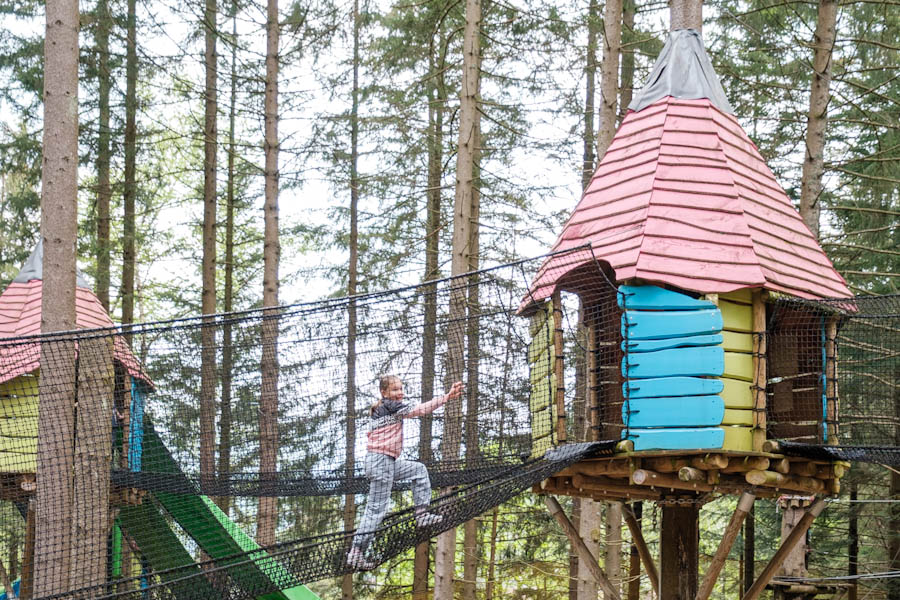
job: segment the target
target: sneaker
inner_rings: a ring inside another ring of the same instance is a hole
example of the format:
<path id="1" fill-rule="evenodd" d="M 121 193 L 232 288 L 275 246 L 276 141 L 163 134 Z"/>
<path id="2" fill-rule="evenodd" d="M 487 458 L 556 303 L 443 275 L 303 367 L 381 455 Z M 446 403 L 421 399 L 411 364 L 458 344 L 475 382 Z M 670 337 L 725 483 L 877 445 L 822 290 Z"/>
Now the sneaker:
<path id="1" fill-rule="evenodd" d="M 365 571 L 373 569 L 376 566 L 374 562 L 366 558 L 363 552 L 358 548 L 354 547 L 348 552 L 347 559 L 347 565 L 354 570 L 361 570 Z"/>
<path id="2" fill-rule="evenodd" d="M 416 522 L 418 527 L 422 528 L 439 524 L 444 520 L 443 516 L 433 513 L 427 512 L 423 512 L 416 515 Z"/>

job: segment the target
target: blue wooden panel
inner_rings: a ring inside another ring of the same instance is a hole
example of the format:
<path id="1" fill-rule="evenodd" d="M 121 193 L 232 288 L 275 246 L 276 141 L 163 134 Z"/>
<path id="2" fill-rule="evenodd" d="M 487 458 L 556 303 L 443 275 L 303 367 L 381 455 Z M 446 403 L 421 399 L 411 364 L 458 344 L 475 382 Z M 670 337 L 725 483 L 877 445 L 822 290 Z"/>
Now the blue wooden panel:
<path id="1" fill-rule="evenodd" d="M 663 339 L 649 340 L 627 340 L 622 342 L 621 346 L 623 351 L 634 353 L 639 353 L 680 347 L 703 346 L 715 346 L 723 343 L 723 334 L 711 334 L 709 335 L 701 335 L 677 337 Z"/>
<path id="2" fill-rule="evenodd" d="M 721 376 L 724 371 L 724 351 L 719 345 L 710 347 L 678 348 L 625 356 L 622 361 L 622 375 L 628 378 L 649 378 L 683 376 Z"/>
<path id="3" fill-rule="evenodd" d="M 723 324 L 721 313 L 715 309 L 688 311 L 638 311 L 628 310 L 623 313 L 621 331 L 622 337 L 627 340 L 647 340 L 719 333 L 722 329 Z"/>
<path id="4" fill-rule="evenodd" d="M 679 450 L 690 449 L 715 449 L 722 448 L 724 441 L 725 433 L 721 427 L 706 427 L 702 428 L 637 429 L 629 429 L 627 439 L 634 440 L 634 451 L 673 449 Z"/>
<path id="5" fill-rule="evenodd" d="M 722 380 L 716 379 L 708 379 L 696 377 L 667 377 L 663 378 L 652 378 L 628 381 L 623 384 L 623 395 L 627 398 L 665 397 L 680 396 L 695 396 L 717 394 L 723 391 L 724 385 Z"/>
<path id="6" fill-rule="evenodd" d="M 724 415 L 726 414 L 724 400 L 716 395 L 702 396 L 672 397 L 633 399 L 624 402 L 622 411 L 623 421 L 627 427 L 694 427 L 718 425 L 722 423 Z"/>
<path id="7" fill-rule="evenodd" d="M 699 300 L 687 295 L 651 285 L 639 286 L 631 286 L 623 285 L 618 288 L 618 304 L 620 308 L 635 309 L 674 310 L 694 310 L 710 308 L 715 308 L 715 304 L 706 300 Z"/>

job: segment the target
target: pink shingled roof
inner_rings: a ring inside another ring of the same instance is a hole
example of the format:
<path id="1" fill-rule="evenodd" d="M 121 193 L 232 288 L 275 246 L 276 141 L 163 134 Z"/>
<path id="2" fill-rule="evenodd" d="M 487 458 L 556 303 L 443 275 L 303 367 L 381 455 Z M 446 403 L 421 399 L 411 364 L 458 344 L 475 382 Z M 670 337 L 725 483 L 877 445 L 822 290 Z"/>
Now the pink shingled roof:
<path id="1" fill-rule="evenodd" d="M 15 338 L 40 334 L 42 281 L 34 279 L 26 283 L 12 283 L 0 296 L 0 383 L 7 381 L 26 373 L 36 370 L 40 365 L 40 347 L 39 343 L 2 344 L 2 339 Z M 106 328 L 114 325 L 97 297 L 88 288 L 76 287 L 76 326 L 83 329 Z M 114 355 L 131 376 L 139 378 L 152 385 L 151 381 L 141 368 L 139 363 L 121 336 L 116 336 L 114 340 Z"/>
<path id="2" fill-rule="evenodd" d="M 702 293 L 722 293 L 753 286 L 804 298 L 847 297 L 852 295 L 752 143 L 735 118 L 718 110 L 708 99 L 685 100 L 667 97 L 644 109 L 627 115 L 585 192 L 552 249 L 564 250 L 590 243 L 596 258 L 610 263 L 618 282 L 636 278 Z M 546 260 L 531 286 L 534 300 L 546 298 L 578 264 L 561 265 L 565 258 Z"/>

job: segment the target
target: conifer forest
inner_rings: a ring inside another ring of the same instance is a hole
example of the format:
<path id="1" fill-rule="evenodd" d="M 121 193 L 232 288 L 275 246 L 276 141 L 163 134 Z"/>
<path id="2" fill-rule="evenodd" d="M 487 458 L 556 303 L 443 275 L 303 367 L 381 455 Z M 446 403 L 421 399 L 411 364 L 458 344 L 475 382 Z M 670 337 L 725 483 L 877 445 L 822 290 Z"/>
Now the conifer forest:
<path id="1" fill-rule="evenodd" d="M 898 0 L 0 0 L 0 291 L 6 290 L 43 239 L 43 332 L 76 330 L 74 317 L 54 309 L 74 293 L 52 286 L 52 265 L 74 261 L 82 279 L 117 326 L 367 297 L 550 253 L 674 27 L 675 5 L 702 12 L 702 40 L 734 115 L 855 297 L 900 295 L 900 2 Z M 558 496 L 616 593 L 594 579 L 542 497 L 528 490 L 363 572 L 341 571 L 303 582 L 312 595 L 325 599 L 643 600 L 657 597 L 638 554 L 643 542 L 656 557 L 661 545 L 661 504 L 651 501 L 628 503 L 624 518 L 638 518 L 644 539 L 639 545 L 623 519 L 622 504 Z M 208 474 L 286 471 L 299 458 L 276 444 L 306 431 L 291 400 L 266 392 L 267 347 L 286 344 L 263 320 L 257 329 L 196 328 L 196 356 L 168 356 L 147 368 L 144 378 L 184 406 L 153 414 L 175 457 L 187 456 L 200 438 L 191 470 L 202 486 Z M 847 600 L 900 600 L 900 469 L 875 463 L 854 463 L 806 535 L 804 565 L 813 584 Z M 220 511 L 265 549 L 316 534 L 353 530 L 368 489 L 317 496 L 209 493 Z M 374 315 L 363 300 L 349 300 L 318 350 L 293 364 L 278 357 L 283 382 L 301 367 L 331 380 L 306 381 L 298 389 L 329 390 L 328 402 L 348 414 L 367 408 L 376 393 L 362 331 L 393 319 Z M 741 528 L 709 597 L 740 600 L 781 544 L 784 511 L 791 499 L 758 498 Z M 42 528 L 55 526 L 51 514 L 42 522 L 39 502 L 36 533 L 23 518 L 30 509 L 3 495 L 0 473 L 0 586 L 7 593 L 28 574 L 26 547 L 41 553 Z M 738 495 L 707 494 L 700 511 L 699 573 L 707 571 L 737 506 Z M 468 389 L 506 375 L 501 354 L 509 340 L 488 327 L 465 334 L 475 349 L 494 344 L 494 355 L 439 374 L 460 371 Z M 258 335 L 264 348 L 258 405 L 245 397 L 239 373 L 252 361 L 230 348 L 232 336 Z M 495 271 L 491 286 L 515 310 L 536 269 Z M 127 338 L 139 363 L 175 338 L 164 327 Z M 881 417 L 900 431 L 900 368 L 880 380 L 897 410 Z M 53 583 L 51 574 L 30 589 L 31 598 L 47 597 L 101 582 Z M 452 388 L 432 371 L 428 390 L 407 385 L 407 395 L 425 400 Z M 582 337 L 577 306 L 567 306 L 565 336 L 569 348 Z M 441 294 L 425 298 L 422 322 L 448 311 Z M 182 364 L 197 362 L 197 371 L 217 372 L 209 378 L 177 379 Z M 767 588 L 760 598 L 814 598 L 802 585 L 785 595 Z M 192 414 L 200 429 L 177 428 L 177 414 Z M 138 546 L 122 562 L 133 561 L 135 582 L 141 574 Z M 202 564 L 206 549 L 185 543 L 185 551 Z M 489 291 L 466 301 L 488 312 Z M 347 443 L 347 464 L 363 461 Z"/>

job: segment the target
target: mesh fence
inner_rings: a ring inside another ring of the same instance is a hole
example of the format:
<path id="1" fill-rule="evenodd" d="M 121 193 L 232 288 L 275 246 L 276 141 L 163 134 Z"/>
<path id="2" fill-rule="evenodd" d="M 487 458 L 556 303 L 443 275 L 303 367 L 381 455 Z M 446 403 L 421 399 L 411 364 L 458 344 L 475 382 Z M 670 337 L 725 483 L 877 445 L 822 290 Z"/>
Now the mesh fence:
<path id="1" fill-rule="evenodd" d="M 304 598 L 302 583 L 368 568 L 501 503 L 590 452 L 608 451 L 612 444 L 558 443 L 600 439 L 602 424 L 584 408 L 585 366 L 591 364 L 578 331 L 585 314 L 574 295 L 554 304 L 528 286 L 537 272 L 554 279 L 565 273 L 572 289 L 601 289 L 614 302 L 615 292 L 586 248 L 400 290 L 251 312 L 136 326 L 126 330 L 100 330 L 0 341 L 0 526 L 13 534 L 0 582 L 19 580 L 25 597 L 256 598 Z M 379 379 L 386 375 L 388 383 L 402 383 L 402 394 L 385 403 Z M 564 365 L 556 360 L 562 349 L 579 359 Z M 447 394 L 455 381 L 467 382 L 462 395 Z M 566 399 L 565 388 L 574 389 L 578 377 L 581 392 Z M 42 562 L 29 561 L 31 547 Z"/>
<path id="2" fill-rule="evenodd" d="M 900 316 L 900 295 L 815 301 L 781 300 L 771 305 L 768 317 L 768 359 L 767 412 L 769 437 L 781 439 L 784 451 L 825 458 L 862 461 L 900 466 Z"/>

